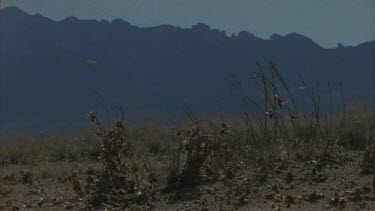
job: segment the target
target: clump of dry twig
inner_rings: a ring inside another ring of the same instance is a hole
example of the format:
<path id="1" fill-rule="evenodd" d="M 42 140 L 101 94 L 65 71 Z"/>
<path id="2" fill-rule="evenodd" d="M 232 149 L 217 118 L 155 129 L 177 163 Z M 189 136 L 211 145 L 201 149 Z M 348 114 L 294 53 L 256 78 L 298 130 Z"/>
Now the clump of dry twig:
<path id="1" fill-rule="evenodd" d="M 145 203 L 147 200 L 146 194 L 142 188 L 137 186 L 136 182 L 128 178 L 129 169 L 125 164 L 122 158 L 123 149 L 126 140 L 125 135 L 126 130 L 124 122 L 123 113 L 120 119 L 117 119 L 111 127 L 105 128 L 98 119 L 94 112 L 90 112 L 89 117 L 91 122 L 96 128 L 96 135 L 102 139 L 102 144 L 99 158 L 102 165 L 102 168 L 100 172 L 85 172 L 88 174 L 86 181 L 82 182 L 77 172 L 73 172 L 67 179 L 72 182 L 74 191 L 81 197 L 86 197 L 86 206 L 89 207 L 107 206 L 124 208 L 134 204 Z"/>
<path id="2" fill-rule="evenodd" d="M 220 153 L 228 149 L 228 144 L 223 142 L 218 141 L 229 134 L 230 127 L 222 121 L 218 129 L 211 126 L 204 129 L 195 120 L 195 125 L 191 130 L 178 129 L 176 134 L 180 142 L 179 155 L 183 149 L 186 156 L 186 161 L 181 171 L 176 167 L 171 173 L 168 180 L 168 188 L 174 187 L 174 188 L 178 187 L 193 186 L 202 181 L 202 172 L 205 168 L 205 177 L 208 174 L 214 174 L 210 168 L 209 161 L 217 159 Z M 177 167 L 179 166 L 179 156 L 175 157 L 178 161 L 173 163 L 178 163 Z M 211 129 L 210 133 L 207 131 Z M 217 166 L 213 166 L 215 169 Z"/>

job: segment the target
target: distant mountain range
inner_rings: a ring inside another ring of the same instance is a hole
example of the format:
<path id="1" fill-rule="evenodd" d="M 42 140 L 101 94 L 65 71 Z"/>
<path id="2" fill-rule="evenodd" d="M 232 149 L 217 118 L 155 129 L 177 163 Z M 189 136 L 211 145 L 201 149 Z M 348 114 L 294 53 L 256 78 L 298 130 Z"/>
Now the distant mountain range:
<path id="1" fill-rule="evenodd" d="M 178 121 L 182 114 L 181 105 L 185 102 L 198 112 L 217 112 L 216 102 L 220 101 L 226 111 L 235 112 L 240 102 L 238 92 L 231 89 L 230 75 L 235 75 L 246 84 L 251 82 L 247 73 L 256 70 L 256 61 L 271 60 L 277 64 L 281 72 L 290 83 L 294 91 L 302 84 L 298 81 L 297 72 L 301 73 L 309 83 L 319 79 L 323 86 L 329 81 L 333 84 L 343 83 L 347 96 L 361 95 L 374 101 L 375 59 L 375 41 L 363 43 L 356 46 L 344 46 L 340 44 L 336 48 L 330 49 L 323 48 L 307 37 L 294 33 L 284 36 L 274 34 L 267 40 L 259 38 L 248 32 L 243 31 L 236 35 L 228 35 L 224 32 L 199 23 L 187 29 L 168 25 L 144 28 L 134 26 L 120 19 L 110 21 L 82 20 L 72 17 L 56 22 L 39 15 L 30 15 L 15 7 L 0 9 L 0 62 L 1 84 L 0 94 L 1 104 L 1 127 L 4 133 L 18 129 L 40 131 L 47 129 L 72 128 L 87 124 L 85 114 L 92 109 L 103 111 L 102 102 L 112 105 L 117 103 L 122 105 L 128 118 L 136 122 L 155 117 Z M 249 92 L 257 93 L 249 86 Z"/>

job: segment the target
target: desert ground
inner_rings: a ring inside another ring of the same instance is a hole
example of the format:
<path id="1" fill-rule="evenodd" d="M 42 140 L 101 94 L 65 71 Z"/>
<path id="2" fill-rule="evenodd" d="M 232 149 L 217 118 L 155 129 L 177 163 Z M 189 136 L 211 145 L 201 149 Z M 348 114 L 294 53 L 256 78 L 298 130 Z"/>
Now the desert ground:
<path id="1" fill-rule="evenodd" d="M 0 170 L 0 210 L 375 210 L 374 174 L 372 167 L 364 164 L 366 149 L 349 149 L 343 146 L 337 147 L 334 156 L 307 156 L 296 159 L 287 158 L 285 150 L 273 158 L 266 159 L 255 156 L 259 152 L 250 148 L 240 154 L 234 153 L 234 146 L 224 146 L 229 148 L 215 150 L 211 149 L 203 163 L 198 164 L 199 172 L 195 175 L 183 176 L 184 168 L 189 168 L 187 162 L 195 162 L 187 153 L 193 153 L 189 149 L 179 148 L 170 149 L 165 143 L 154 142 L 152 138 L 165 139 L 166 134 L 156 128 L 151 131 L 141 131 L 146 144 L 136 147 L 134 143 L 138 136 L 139 131 L 132 134 L 133 144 L 127 147 L 132 149 L 131 156 L 121 156 L 122 168 L 115 171 L 122 176 L 111 176 L 115 179 L 123 178 L 122 182 L 114 185 L 111 181 L 102 182 L 105 169 L 104 160 L 100 158 L 101 148 L 101 140 L 92 136 L 84 136 L 70 140 L 41 141 L 35 140 L 26 140 L 1 144 L 2 164 Z M 179 159 L 181 163 L 178 169 L 172 170 L 174 156 L 171 151 L 180 152 Z M 180 183 L 170 174 L 180 175 Z M 100 185 L 106 185 L 107 190 L 99 189 Z M 215 158 L 215 153 L 220 154 L 219 159 Z M 130 154 L 130 149 L 121 152 Z M 148 136 L 154 132 L 155 136 Z M 95 197 L 100 193 L 102 197 Z M 184 143 L 186 148 L 188 143 Z"/>

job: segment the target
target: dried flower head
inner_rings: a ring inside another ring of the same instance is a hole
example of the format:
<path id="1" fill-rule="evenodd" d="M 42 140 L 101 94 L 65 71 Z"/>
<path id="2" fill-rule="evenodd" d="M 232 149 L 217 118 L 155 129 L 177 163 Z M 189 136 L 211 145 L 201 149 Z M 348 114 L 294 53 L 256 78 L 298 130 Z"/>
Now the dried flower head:
<path id="1" fill-rule="evenodd" d="M 270 110 L 266 112 L 266 116 L 270 119 L 273 119 L 274 114 L 272 110 Z"/>
<path id="2" fill-rule="evenodd" d="M 230 126 L 223 122 L 222 121 L 221 126 L 223 129 L 229 129 L 230 127 Z"/>
<path id="3" fill-rule="evenodd" d="M 96 120 L 96 114 L 93 112 L 89 112 L 89 113 L 88 115 L 90 120 L 93 124 Z"/>
<path id="4" fill-rule="evenodd" d="M 221 124 L 221 129 L 219 133 L 220 134 L 224 134 L 229 131 L 230 127 L 230 126 L 223 122 Z"/>
<path id="5" fill-rule="evenodd" d="M 102 136 L 103 135 L 102 131 L 98 129 L 95 134 L 98 136 Z"/>
<path id="6" fill-rule="evenodd" d="M 200 131 L 200 128 L 199 127 L 195 127 L 194 129 L 193 127 L 191 134 L 190 132 L 190 137 L 193 137 L 199 135 Z"/>
<path id="7" fill-rule="evenodd" d="M 181 137 L 181 130 L 179 129 L 176 130 L 176 135 L 177 137 Z"/>
<path id="8" fill-rule="evenodd" d="M 289 120 L 297 119 L 298 118 L 297 115 L 290 115 L 289 118 Z"/>
<path id="9" fill-rule="evenodd" d="M 280 97 L 282 96 L 276 95 L 275 94 L 275 99 L 276 99 L 278 104 L 280 108 L 285 105 L 285 101 Z"/>
<path id="10" fill-rule="evenodd" d="M 124 124 L 122 120 L 117 120 L 116 123 L 116 127 L 122 129 L 124 129 Z"/>

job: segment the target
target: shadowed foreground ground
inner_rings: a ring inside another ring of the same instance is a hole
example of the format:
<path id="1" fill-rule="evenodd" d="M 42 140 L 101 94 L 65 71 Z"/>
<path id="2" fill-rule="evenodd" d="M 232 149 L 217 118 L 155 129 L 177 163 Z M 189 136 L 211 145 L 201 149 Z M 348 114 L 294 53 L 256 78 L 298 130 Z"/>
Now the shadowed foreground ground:
<path id="1" fill-rule="evenodd" d="M 153 178 L 152 182 L 140 179 L 140 175 L 146 173 L 141 161 L 130 161 L 132 170 L 131 178 L 139 178 L 139 183 L 147 183 L 152 191 L 148 202 L 131 205 L 127 210 L 342 210 L 375 210 L 375 193 L 373 189 L 373 175 L 360 174 L 360 152 L 352 152 L 345 161 L 337 162 L 328 161 L 323 165 L 314 160 L 303 162 L 291 162 L 280 160 L 268 165 L 264 163 L 258 165 L 254 163 L 246 165 L 240 163 L 233 170 L 233 175 L 227 174 L 215 180 L 207 176 L 205 181 L 195 187 L 189 187 L 164 193 L 162 190 L 165 185 L 165 164 L 162 157 L 149 157 L 146 165 Z M 41 163 L 33 165 L 7 165 L 0 168 L 0 210 L 6 210 L 12 207 L 17 207 L 22 210 L 28 209 L 37 210 L 78 210 L 84 206 L 84 200 L 77 195 L 73 185 L 68 178 L 74 171 L 78 173 L 78 181 L 85 182 L 88 175 L 95 175 L 101 170 L 101 163 L 92 161 L 72 162 L 65 161 L 56 163 Z M 115 207 L 112 205 L 107 205 L 107 210 Z"/>

